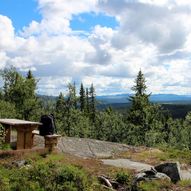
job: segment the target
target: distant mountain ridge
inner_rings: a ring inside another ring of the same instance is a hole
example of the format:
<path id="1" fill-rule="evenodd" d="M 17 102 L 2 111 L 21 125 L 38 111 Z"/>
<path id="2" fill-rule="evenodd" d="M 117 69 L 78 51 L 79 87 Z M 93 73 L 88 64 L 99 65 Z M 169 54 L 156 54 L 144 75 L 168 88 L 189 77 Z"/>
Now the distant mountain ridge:
<path id="1" fill-rule="evenodd" d="M 191 104 L 191 95 L 185 95 L 167 94 L 154 94 L 150 96 L 150 100 L 151 102 L 166 103 L 187 103 Z M 107 104 L 118 103 L 122 104 L 125 103 L 129 103 L 129 98 L 134 94 L 119 94 L 115 95 L 110 95 L 96 96 L 96 98 L 100 104 Z M 59 97 L 57 96 L 39 95 L 38 96 L 38 97 L 44 100 L 57 101 L 55 100 Z"/>
<path id="2" fill-rule="evenodd" d="M 154 94 L 150 96 L 150 101 L 153 102 L 165 103 L 184 102 L 190 102 L 191 104 L 191 95 L 185 95 L 167 94 Z M 132 94 L 119 94 L 115 95 L 110 95 L 98 96 L 96 97 L 98 101 L 109 104 L 110 103 L 128 103 L 129 101 L 130 96 L 132 96 Z"/>

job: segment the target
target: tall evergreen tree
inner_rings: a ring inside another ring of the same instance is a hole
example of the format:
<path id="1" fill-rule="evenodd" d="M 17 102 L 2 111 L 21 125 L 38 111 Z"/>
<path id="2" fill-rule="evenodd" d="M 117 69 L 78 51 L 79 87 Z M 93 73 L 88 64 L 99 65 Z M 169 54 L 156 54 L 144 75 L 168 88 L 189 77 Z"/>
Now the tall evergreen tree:
<path id="1" fill-rule="evenodd" d="M 29 79 L 33 79 L 34 78 L 32 73 L 30 69 L 27 74 L 27 77 L 25 78 Z"/>
<path id="2" fill-rule="evenodd" d="M 76 88 L 75 83 L 73 84 L 69 83 L 68 85 L 68 89 L 67 102 L 68 107 L 71 108 L 77 109 L 77 103 Z"/>
<path id="3" fill-rule="evenodd" d="M 86 113 L 89 114 L 89 91 L 87 87 L 86 89 L 86 93 L 85 91 L 86 95 Z"/>
<path id="4" fill-rule="evenodd" d="M 146 83 L 146 81 L 144 75 L 141 70 L 138 72 L 138 73 L 137 77 L 135 81 L 135 84 L 132 88 L 132 89 L 135 93 L 136 96 L 143 95 L 141 96 L 146 95 L 145 93 L 147 88 Z"/>
<path id="5" fill-rule="evenodd" d="M 89 93 L 90 95 L 90 102 L 89 106 L 90 112 L 90 117 L 92 122 L 95 123 L 96 113 L 96 100 L 95 95 L 96 97 L 95 91 L 95 89 L 92 82 Z"/>
<path id="6" fill-rule="evenodd" d="M 63 95 L 61 91 L 56 102 L 56 112 L 58 112 L 59 113 L 64 111 L 65 109 L 65 100 Z"/>
<path id="7" fill-rule="evenodd" d="M 74 108 L 77 109 L 77 102 L 76 89 L 76 85 L 74 81 L 73 88 L 73 92 L 74 96 L 73 94 L 74 98 Z"/>
<path id="8" fill-rule="evenodd" d="M 128 117 L 128 123 L 129 123 L 133 124 L 131 125 L 132 129 L 130 130 L 131 132 L 131 137 L 135 136 L 133 141 L 136 141 L 132 144 L 146 144 L 147 141 L 149 145 L 150 144 L 154 144 L 158 141 L 160 136 L 161 136 L 160 132 L 162 128 L 162 124 L 160 120 L 161 114 L 160 110 L 160 106 L 150 103 L 149 98 L 150 94 L 146 93 L 147 86 L 146 86 L 144 74 L 140 71 L 139 72 L 135 80 L 135 84 L 132 89 L 135 93 L 134 96 L 130 96 L 131 105 L 130 112 L 129 110 Z M 154 136 L 155 136 L 154 140 L 149 140 Z"/>
<path id="9" fill-rule="evenodd" d="M 85 96 L 85 91 L 83 85 L 83 83 L 81 83 L 80 92 L 80 101 L 79 99 L 80 103 L 80 109 L 81 111 L 85 111 L 85 104 L 86 106 L 85 101 L 86 103 Z"/>
<path id="10" fill-rule="evenodd" d="M 145 83 L 146 82 L 145 79 L 144 75 L 141 70 L 140 70 L 135 80 L 135 84 L 132 88 L 132 89 L 135 93 L 134 96 L 131 96 L 130 99 L 132 105 L 131 106 L 129 116 L 128 116 L 130 121 L 134 124 L 137 125 L 143 125 L 144 121 L 144 113 L 143 111 L 148 107 L 146 106 L 150 106 L 149 97 L 151 95 L 147 94 L 146 95 L 146 91 L 147 87 Z"/>

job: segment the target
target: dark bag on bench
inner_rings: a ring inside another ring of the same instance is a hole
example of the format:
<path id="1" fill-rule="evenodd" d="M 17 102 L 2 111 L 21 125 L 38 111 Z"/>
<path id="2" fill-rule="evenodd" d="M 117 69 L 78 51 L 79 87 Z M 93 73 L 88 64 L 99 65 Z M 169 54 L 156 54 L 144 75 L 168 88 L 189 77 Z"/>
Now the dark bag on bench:
<path id="1" fill-rule="evenodd" d="M 55 125 L 54 116 L 52 115 L 42 115 L 41 118 L 40 122 L 42 123 L 42 124 L 39 129 L 39 132 L 41 136 L 49 135 L 53 135 L 55 132 L 55 127 L 56 129 Z"/>

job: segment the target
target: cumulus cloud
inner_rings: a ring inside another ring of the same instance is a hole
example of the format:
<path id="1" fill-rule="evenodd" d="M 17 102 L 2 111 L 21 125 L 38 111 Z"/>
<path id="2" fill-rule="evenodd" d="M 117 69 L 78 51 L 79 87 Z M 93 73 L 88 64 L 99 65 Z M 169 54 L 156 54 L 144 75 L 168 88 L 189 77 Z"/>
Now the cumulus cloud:
<path id="1" fill-rule="evenodd" d="M 22 72 L 31 69 L 40 80 L 38 88 L 38 93 L 57 95 L 60 91 L 64 91 L 66 84 L 70 81 L 76 81 L 77 84 L 83 81 L 88 86 L 93 82 L 96 88 L 98 94 L 117 93 L 130 93 L 133 83 L 139 69 L 145 73 L 150 92 L 157 93 L 170 93 L 191 94 L 191 88 L 188 87 L 191 82 L 191 78 L 189 72 L 191 69 L 190 58 L 191 50 L 191 6 L 187 0 L 119 0 L 83 0 L 79 1 L 73 0 L 38 0 L 38 10 L 42 16 L 42 21 L 32 21 L 16 34 L 11 20 L 7 16 L 0 15 L 0 70 L 7 65 L 13 65 Z M 92 27 L 92 31 L 82 31 L 79 33 L 71 28 L 70 24 L 74 16 L 78 16 L 82 13 L 93 13 L 97 14 L 101 14 L 113 16 L 119 24 L 116 28 L 97 25 Z"/>
<path id="2" fill-rule="evenodd" d="M 123 0 L 116 9 L 117 0 L 112 0 L 110 1 L 100 1 L 99 6 L 110 13 L 119 17 L 120 24 L 120 28 L 114 39 L 114 45 L 118 48 L 123 48 L 129 45 L 129 40 L 126 39 L 129 37 L 148 44 L 150 43 L 154 45 L 163 53 L 167 53 L 183 47 L 186 40 L 186 36 L 188 32 L 184 24 L 177 13 L 172 9 L 167 8 L 169 7 L 159 6 L 144 3 L 128 1 Z"/>

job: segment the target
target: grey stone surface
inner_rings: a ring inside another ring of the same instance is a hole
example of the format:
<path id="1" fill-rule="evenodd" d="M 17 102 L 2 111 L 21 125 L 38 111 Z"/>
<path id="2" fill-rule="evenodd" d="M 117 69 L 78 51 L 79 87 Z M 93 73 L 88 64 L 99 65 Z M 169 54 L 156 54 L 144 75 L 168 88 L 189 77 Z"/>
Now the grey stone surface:
<path id="1" fill-rule="evenodd" d="M 138 162 L 135 162 L 128 159 L 104 159 L 106 160 L 102 160 L 104 164 L 109 165 L 115 166 L 118 167 L 127 168 L 138 171 L 149 170 L 150 170 L 152 166 L 150 165 Z"/>
<path id="2" fill-rule="evenodd" d="M 181 177 L 183 180 L 187 180 L 191 179 L 191 169 L 187 169 L 189 170 L 181 170 Z"/>
<path id="3" fill-rule="evenodd" d="M 128 151 L 129 149 L 133 149 L 134 147 L 123 144 L 115 143 L 111 142 L 101 141 L 93 139 L 84 138 L 66 137 L 61 137 L 58 142 L 58 150 L 61 152 L 67 153 L 82 157 L 89 158 L 110 158 L 116 153 L 125 152 L 123 151 Z M 34 146 L 35 148 L 44 147 L 44 137 L 36 135 L 35 134 L 34 141 Z"/>
<path id="4" fill-rule="evenodd" d="M 78 138 L 62 137 L 59 142 L 58 147 L 58 149 L 62 152 L 73 154 L 77 156 L 92 158 L 108 158 L 112 157 L 115 153 L 119 153 L 124 151 L 128 151 L 131 147 L 123 144 L 121 144 L 109 142 L 83 138 L 84 139 Z"/>
<path id="5" fill-rule="evenodd" d="M 63 137 L 59 140 L 58 145 L 58 150 L 61 152 L 72 154 L 81 157 L 87 158 L 91 158 L 93 157 L 103 159 L 105 158 L 105 160 L 102 160 L 104 164 L 112 165 L 113 166 L 132 169 L 137 171 L 146 170 L 150 169 L 153 166 L 143 163 L 139 162 L 135 162 L 127 159 L 116 159 L 112 160 L 110 159 L 106 160 L 106 158 L 112 158 L 113 154 L 122 152 L 127 151 L 130 149 L 137 150 L 139 150 L 139 147 L 135 147 L 126 145 L 124 144 L 114 143 L 103 141 L 96 140 L 92 139 L 85 139 L 70 137 Z M 40 136 L 35 136 L 34 143 L 34 147 L 37 148 L 41 147 L 40 148 L 44 147 L 44 138 Z M 182 179 L 191 179 L 191 169 L 187 169 L 189 170 L 181 170 L 181 175 Z"/>
<path id="6" fill-rule="evenodd" d="M 156 173 L 152 175 L 150 174 L 145 173 L 147 172 L 143 172 L 139 173 L 135 176 L 134 183 L 135 184 L 140 181 L 146 181 L 160 179 L 171 181 L 170 177 L 169 177 L 165 174 L 164 173 L 160 173 L 156 172 Z"/>
<path id="7" fill-rule="evenodd" d="M 15 165 L 15 166 L 20 168 L 21 167 L 26 165 L 27 164 L 26 160 L 22 160 L 18 161 L 13 161 L 12 164 Z"/>

